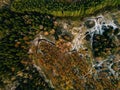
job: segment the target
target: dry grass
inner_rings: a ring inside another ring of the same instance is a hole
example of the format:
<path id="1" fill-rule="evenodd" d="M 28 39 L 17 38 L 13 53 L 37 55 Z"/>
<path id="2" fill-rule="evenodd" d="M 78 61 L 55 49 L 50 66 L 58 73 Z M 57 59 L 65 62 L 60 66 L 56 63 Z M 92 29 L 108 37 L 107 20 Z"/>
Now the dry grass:
<path id="1" fill-rule="evenodd" d="M 8 5 L 10 2 L 10 0 L 0 0 L 0 8 L 4 6 L 4 5 Z"/>
<path id="2" fill-rule="evenodd" d="M 102 77 L 98 77 L 102 80 L 100 81 L 98 81 L 92 74 L 88 73 L 90 71 L 91 67 L 89 63 L 87 61 L 85 57 L 80 57 L 78 53 L 77 52 L 65 53 L 63 49 L 65 49 L 65 48 L 61 48 L 62 46 L 64 47 L 65 44 L 59 47 L 55 45 L 52 45 L 46 42 L 40 42 L 42 43 L 38 45 L 37 50 L 41 50 L 43 52 L 41 53 L 35 53 L 36 51 L 35 46 L 32 47 L 31 49 L 32 49 L 34 53 L 33 52 L 32 58 L 33 56 L 36 63 L 45 73 L 47 77 L 48 78 L 50 79 L 55 87 L 56 90 L 85 90 L 86 87 L 87 89 L 88 90 L 104 90 L 106 88 L 110 90 L 116 90 L 117 87 L 115 87 L 119 85 L 115 84 L 117 85 L 113 85 L 109 79 Z M 94 70 L 93 71 L 94 73 Z"/>

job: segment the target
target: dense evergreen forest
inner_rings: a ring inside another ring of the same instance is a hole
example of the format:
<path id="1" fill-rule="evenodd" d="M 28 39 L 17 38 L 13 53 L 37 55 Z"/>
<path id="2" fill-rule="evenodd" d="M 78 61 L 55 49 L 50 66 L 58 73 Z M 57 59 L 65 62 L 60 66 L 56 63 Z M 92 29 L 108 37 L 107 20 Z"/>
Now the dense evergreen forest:
<path id="1" fill-rule="evenodd" d="M 38 71 L 29 63 L 32 63 L 32 61 L 28 59 L 28 52 L 29 46 L 31 42 L 29 41 L 33 40 L 34 36 L 40 31 L 40 25 L 45 26 L 43 27 L 48 29 L 46 30 L 49 30 L 53 28 L 53 22 L 54 20 L 52 16 L 49 16 L 44 14 L 30 13 L 22 14 L 18 14 L 13 12 L 8 8 L 4 7 L 6 8 L 1 9 L 0 12 L 0 64 L 1 62 L 0 67 L 0 87 L 5 87 L 6 84 L 9 84 L 9 81 L 16 81 L 17 80 L 20 85 L 16 90 L 26 90 L 26 88 L 30 90 L 37 90 L 49 88 L 48 84 L 44 81 L 42 77 L 40 77 Z M 9 80 L 6 82 L 3 80 L 5 79 Z M 25 74 L 27 75 L 25 78 L 23 74 Z M 11 79 L 12 77 L 12 80 Z"/>

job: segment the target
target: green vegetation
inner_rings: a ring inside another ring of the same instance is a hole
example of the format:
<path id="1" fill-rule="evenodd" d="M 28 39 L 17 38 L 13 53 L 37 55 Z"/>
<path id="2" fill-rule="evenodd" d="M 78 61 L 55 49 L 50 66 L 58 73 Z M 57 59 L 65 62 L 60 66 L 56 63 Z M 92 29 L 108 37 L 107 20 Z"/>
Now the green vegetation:
<path id="1" fill-rule="evenodd" d="M 0 64 L 0 87 L 5 87 L 3 86 L 10 83 L 5 82 L 5 79 L 7 79 L 7 81 L 11 81 L 11 77 L 12 79 L 14 76 L 14 80 L 13 78 L 12 81 L 17 81 L 20 83 L 19 88 L 18 90 L 26 90 L 26 88 L 31 88 L 28 90 L 45 90 L 49 88 L 50 88 L 46 82 L 45 83 L 44 78 L 39 75 L 38 71 L 34 68 L 32 64 L 32 60 L 30 60 L 28 56 L 28 52 L 30 44 L 30 41 L 33 40 L 35 35 L 39 33 L 40 30 L 42 31 L 45 28 L 47 28 L 46 31 L 49 30 L 51 30 L 53 27 L 53 21 L 54 21 L 52 16 L 49 16 L 49 19 L 48 16 L 49 15 L 36 14 L 38 13 L 31 14 L 33 13 L 25 14 L 17 14 L 13 12 L 6 8 L 0 10 Z M 43 25 L 43 29 L 39 29 L 40 24 L 42 27 Z"/>
<path id="2" fill-rule="evenodd" d="M 47 0 L 41 0 L 43 1 L 39 0 L 16 0 L 12 3 L 11 8 L 11 10 L 17 12 L 29 12 L 29 11 L 42 13 L 53 14 L 51 15 L 63 17 L 70 16 L 77 16 L 82 17 L 87 15 L 94 14 L 94 13 L 104 9 L 107 7 L 108 9 L 112 9 L 112 7 L 119 7 L 120 3 L 120 1 L 118 0 L 84 0 L 73 2 L 61 1 L 49 0 L 51 1 Z"/>
<path id="3" fill-rule="evenodd" d="M 94 34 L 93 41 L 93 45 L 92 49 L 93 47 L 94 56 L 100 56 L 105 57 L 109 55 L 114 54 L 116 51 L 117 53 L 117 50 L 118 46 L 119 47 L 117 42 L 116 44 L 117 38 L 116 37 L 117 35 L 120 31 L 118 28 L 114 29 L 113 28 L 112 26 L 106 26 L 108 27 L 104 27 L 104 31 L 105 30 L 103 34 L 104 35 Z"/>
<path id="4" fill-rule="evenodd" d="M 48 72 L 48 76 L 51 80 L 54 86 L 58 88 L 58 90 L 62 88 L 64 90 L 80 89 L 82 90 L 84 89 L 83 85 L 87 85 L 86 90 L 90 88 L 93 89 L 93 86 L 97 88 L 96 90 L 102 89 L 100 90 L 102 90 L 107 87 L 111 89 L 112 87 L 116 88 L 119 84 L 114 87 L 113 86 L 106 77 L 105 79 L 100 79 L 101 83 L 97 80 L 93 80 L 93 76 L 88 74 L 90 66 L 89 65 L 86 61 L 86 57 L 82 57 L 80 58 L 79 54 L 76 52 L 72 52 L 72 54 L 65 54 L 65 52 L 69 50 L 70 46 L 67 43 L 67 41 L 71 41 L 73 39 L 72 35 L 66 32 L 65 31 L 62 35 L 61 28 L 61 27 L 58 28 L 56 20 L 57 19 L 51 15 L 60 16 L 78 16 L 82 17 L 93 13 L 106 7 L 118 7 L 120 4 L 119 0 L 81 0 L 81 2 L 73 2 L 75 3 L 61 1 L 45 0 L 12 0 L 12 4 L 8 10 L 8 8 L 4 8 L 0 9 L 0 64 L 0 89 L 5 87 L 9 84 L 13 83 L 14 82 L 18 82 L 19 84 L 16 89 L 17 90 L 53 90 L 48 81 L 47 83 L 44 78 L 36 69 L 33 65 L 33 62 L 31 56 L 35 54 L 36 56 L 36 53 L 32 53 L 32 55 L 28 55 L 28 51 L 31 47 L 31 42 L 35 37 L 39 33 L 47 37 L 48 35 L 53 36 L 55 37 L 56 41 L 55 45 L 52 46 L 51 44 L 44 42 L 39 45 L 41 45 L 40 47 L 46 56 L 45 58 L 42 54 L 38 55 L 40 56 L 38 61 L 39 61 L 42 66 L 43 64 L 43 71 L 44 71 L 46 75 Z M 113 41 L 115 41 L 106 36 L 106 32 L 105 31 L 104 36 L 99 36 L 98 35 L 93 38 L 98 39 L 95 43 L 99 44 L 97 45 L 94 44 L 94 49 L 98 47 L 98 50 L 107 50 L 100 47 L 104 48 L 108 45 L 110 45 L 111 49 L 113 45 L 115 47 L 112 48 L 116 48 L 116 46 Z M 108 40 L 102 47 L 101 44 L 105 39 L 109 39 Z M 82 76 L 85 75 L 87 82 L 86 82 L 79 76 Z M 114 33 L 115 36 L 118 32 L 112 32 L 108 30 L 107 34 L 108 33 Z M 59 38 L 61 34 L 62 39 L 59 39 Z M 96 38 L 100 37 L 100 39 Z M 102 51 L 98 52 L 102 53 Z M 66 40 L 61 40 L 64 39 Z M 96 50 L 95 53 L 97 52 Z M 108 82 L 107 84 L 105 83 Z"/>

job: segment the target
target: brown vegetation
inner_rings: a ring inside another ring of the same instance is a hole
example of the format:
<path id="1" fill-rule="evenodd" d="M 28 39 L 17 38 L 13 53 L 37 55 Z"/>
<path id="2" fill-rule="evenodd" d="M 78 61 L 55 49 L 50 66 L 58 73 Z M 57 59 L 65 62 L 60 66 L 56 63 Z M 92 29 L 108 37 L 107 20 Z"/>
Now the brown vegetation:
<path id="1" fill-rule="evenodd" d="M 8 5 L 10 2 L 10 0 L 0 0 L 0 8 L 5 5 Z"/>
<path id="2" fill-rule="evenodd" d="M 116 90 L 117 86 L 117 84 L 113 84 L 110 79 L 106 78 L 101 76 L 97 78 L 93 74 L 87 73 L 90 71 L 91 67 L 89 63 L 87 61 L 85 57 L 80 57 L 78 53 L 77 52 L 73 52 L 67 53 L 63 51 L 67 48 L 62 40 L 59 40 L 56 45 L 53 45 L 47 42 L 41 42 L 37 47 L 33 46 L 31 49 L 33 50 L 34 54 L 31 56 L 34 57 L 35 62 L 45 73 L 48 79 L 49 78 L 51 80 L 56 90 L 106 90 L 104 89 L 112 90 Z M 42 51 L 40 52 L 38 52 L 36 51 L 40 50 Z M 61 41 L 63 44 L 60 45 Z M 62 48 L 63 47 L 65 48 Z"/>

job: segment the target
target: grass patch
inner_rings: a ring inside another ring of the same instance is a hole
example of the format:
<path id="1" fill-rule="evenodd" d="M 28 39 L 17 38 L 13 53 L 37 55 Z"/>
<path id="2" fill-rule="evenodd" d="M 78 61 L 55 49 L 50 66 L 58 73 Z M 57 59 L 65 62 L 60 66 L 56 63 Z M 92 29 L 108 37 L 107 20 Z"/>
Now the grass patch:
<path id="1" fill-rule="evenodd" d="M 110 9 L 107 7 L 111 7 L 118 8 L 118 7 L 120 4 L 119 0 L 100 0 L 96 1 L 92 0 L 87 0 L 83 3 L 82 1 L 74 2 L 69 3 L 64 1 L 64 2 L 51 1 L 47 1 L 43 0 L 44 1 L 34 0 L 16 0 L 12 3 L 11 8 L 12 11 L 23 13 L 21 12 L 32 12 L 30 11 L 35 12 L 44 13 L 51 14 L 55 16 L 62 17 L 83 17 L 89 15 L 94 14 L 94 12 L 100 11 L 102 8 L 102 10 L 108 8 L 106 9 Z"/>

